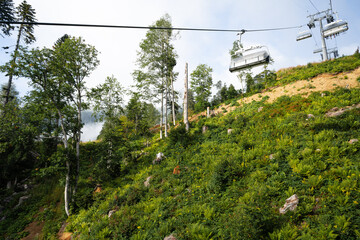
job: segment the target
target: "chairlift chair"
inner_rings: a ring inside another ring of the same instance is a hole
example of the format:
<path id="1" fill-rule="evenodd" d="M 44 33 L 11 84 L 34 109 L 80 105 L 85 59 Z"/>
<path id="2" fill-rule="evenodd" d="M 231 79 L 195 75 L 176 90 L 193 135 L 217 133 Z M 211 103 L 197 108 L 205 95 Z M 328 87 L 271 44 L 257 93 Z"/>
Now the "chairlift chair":
<path id="1" fill-rule="evenodd" d="M 306 39 L 312 37 L 312 33 L 308 30 L 300 32 L 297 34 L 296 42 L 297 41 L 298 41 Z"/>
<path id="2" fill-rule="evenodd" d="M 232 57 L 229 69 L 230 72 L 240 71 L 241 70 L 253 67 L 260 65 L 266 64 L 270 62 L 270 55 L 268 50 L 267 47 L 263 46 L 254 46 L 247 49 L 240 50 L 236 52 L 234 57 Z"/>
<path id="3" fill-rule="evenodd" d="M 344 32 L 348 30 L 348 24 L 346 21 L 342 20 L 339 20 L 332 22 L 324 26 L 323 33 L 324 37 L 327 38 L 331 36 L 334 36 L 340 33 Z"/>

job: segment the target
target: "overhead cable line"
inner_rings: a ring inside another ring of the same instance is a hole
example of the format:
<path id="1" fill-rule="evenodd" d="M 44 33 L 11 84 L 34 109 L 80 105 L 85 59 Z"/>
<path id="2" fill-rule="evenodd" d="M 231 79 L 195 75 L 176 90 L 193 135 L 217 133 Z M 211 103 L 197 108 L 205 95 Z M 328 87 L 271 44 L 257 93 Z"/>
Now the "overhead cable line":
<path id="1" fill-rule="evenodd" d="M 316 7 L 311 0 L 309 0 L 310 2 L 317 12 L 320 12 Z"/>
<path id="2" fill-rule="evenodd" d="M 87 24 L 80 24 L 62 23 L 58 23 L 36 22 L 17 22 L 13 21 L 13 22 L 0 21 L 0 24 L 29 25 L 48 26 L 56 26 L 79 27 L 85 27 L 106 28 L 110 28 L 133 29 L 149 29 L 168 30 L 191 31 L 197 31 L 220 32 L 254 32 L 269 31 L 284 30 L 298 28 L 303 26 L 304 25 L 299 26 L 285 27 L 278 28 L 258 29 L 227 29 L 205 28 L 193 28 L 171 27 L 173 28 L 165 27 L 140 26 L 115 25 L 109 25 Z"/>

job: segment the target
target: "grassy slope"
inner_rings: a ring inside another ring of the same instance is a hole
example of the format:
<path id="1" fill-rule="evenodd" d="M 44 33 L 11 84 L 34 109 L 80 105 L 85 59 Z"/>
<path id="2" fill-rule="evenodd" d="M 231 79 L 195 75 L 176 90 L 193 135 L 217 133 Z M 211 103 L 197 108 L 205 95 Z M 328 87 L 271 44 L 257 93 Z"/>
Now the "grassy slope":
<path id="1" fill-rule="evenodd" d="M 270 104 L 265 102 L 266 98 L 261 101 L 247 104 L 226 115 L 208 119 L 202 118 L 192 126 L 191 135 L 186 135 L 181 127 L 171 133 L 169 139 L 155 143 L 145 150 L 148 154 L 139 158 L 135 164 L 137 168 L 130 171 L 128 175 L 117 179 L 106 186 L 104 191 L 95 196 L 97 200 L 89 209 L 71 217 L 68 229 L 83 239 L 113 238 L 118 239 L 162 239 L 173 232 L 179 239 L 311 239 L 355 239 L 359 236 L 360 212 L 358 203 L 359 199 L 359 176 L 360 142 L 349 145 L 348 141 L 353 138 L 360 138 L 360 109 L 355 109 L 335 118 L 328 118 L 323 115 L 331 108 L 347 106 L 360 102 L 360 89 L 339 89 L 333 93 L 327 92 L 325 97 L 318 93 L 313 93 L 306 99 L 299 96 L 289 97 L 285 96 Z M 298 195 L 300 200 L 296 211 L 280 215 L 278 210 L 294 192 Z M 150 164 L 158 151 L 164 152 L 166 159 L 159 165 Z M 173 170 L 178 164 L 181 171 L 179 175 L 174 175 Z M 150 187 L 146 188 L 143 183 L 151 175 Z M 111 210 L 117 210 L 109 220 L 106 214 Z M 201 130 L 205 124 L 209 129 L 202 135 Z M 227 134 L 227 128 L 235 129 L 231 135 Z M 263 107 L 262 111 L 258 112 L 259 107 Z M 309 118 L 310 113 L 316 117 Z"/>
<path id="2" fill-rule="evenodd" d="M 360 143 L 348 144 L 349 139 L 360 138 L 360 109 L 355 109 L 335 118 L 327 118 L 324 114 L 332 108 L 352 105 L 360 102 L 360 89 L 339 89 L 334 92 L 326 92 L 326 97 L 316 92 L 304 99 L 301 94 L 293 97 L 282 96 L 273 102 L 264 94 L 255 96 L 256 102 L 246 102 L 239 107 L 210 119 L 200 118 L 192 124 L 191 133 L 186 135 L 183 128 L 172 131 L 169 138 L 162 141 L 154 140 L 141 156 L 123 168 L 123 176 L 103 183 L 101 193 L 92 193 L 96 181 L 88 177 L 100 168 L 96 163 L 95 155 L 101 155 L 94 142 L 83 147 L 83 153 L 92 157 L 84 174 L 80 180 L 78 205 L 85 208 L 70 218 L 67 230 L 82 239 L 162 239 L 172 233 L 179 239 L 333 239 L 355 239 L 360 237 L 359 180 Z M 0 224 L 0 232 L 11 238 L 27 235 L 23 232 L 16 235 L 37 215 L 37 222 L 46 221 L 41 237 L 54 239 L 64 217 L 62 198 L 62 187 L 46 183 L 31 194 L 36 197 L 27 202 Z M 273 84 L 286 88 L 288 83 L 316 76 L 323 72 L 337 73 L 358 67 L 360 56 L 349 56 L 334 63 L 312 64 L 278 72 L 278 82 Z M 296 192 L 300 200 L 296 211 L 280 215 L 278 209 L 284 205 L 286 199 Z M 152 165 L 152 161 L 160 150 L 167 157 L 160 165 Z M 143 185 L 148 176 L 152 176 L 149 188 Z M 173 175 L 173 169 L 180 165 L 180 175 Z M 110 210 L 116 210 L 110 219 L 106 216 Z M 202 133 L 202 126 L 208 127 L 207 133 Z M 234 129 L 231 135 L 226 134 L 229 128 Z M 45 209 L 42 213 L 36 215 L 37 209 Z M 309 84 L 313 84 L 312 80 L 307 80 Z M 316 117 L 309 118 L 310 113 Z M 17 203 L 16 198 L 11 206 Z M 296 91 L 302 92 L 305 88 Z"/>

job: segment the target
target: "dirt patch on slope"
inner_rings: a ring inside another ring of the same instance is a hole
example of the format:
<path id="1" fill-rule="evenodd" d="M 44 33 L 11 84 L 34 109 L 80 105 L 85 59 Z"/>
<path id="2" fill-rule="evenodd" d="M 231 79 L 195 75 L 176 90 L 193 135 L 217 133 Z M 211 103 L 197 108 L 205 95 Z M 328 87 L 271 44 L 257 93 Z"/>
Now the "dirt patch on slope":
<path id="1" fill-rule="evenodd" d="M 28 233 L 30 234 L 25 237 L 21 239 L 23 240 L 31 240 L 39 238 L 43 228 L 45 224 L 45 221 L 40 222 L 38 221 L 34 221 L 29 224 L 28 224 L 24 230 L 24 232 L 30 232 Z M 39 213 L 45 212 L 44 211 L 44 207 L 40 208 Z M 37 213 L 33 218 L 36 219 L 38 215 Z"/>
<path id="2" fill-rule="evenodd" d="M 24 232 L 30 232 L 28 233 L 30 234 L 25 237 L 21 239 L 23 240 L 32 240 L 38 238 L 39 238 L 40 235 L 45 224 L 45 222 L 41 222 L 35 221 L 31 223 L 24 229 Z"/>
<path id="3" fill-rule="evenodd" d="M 316 77 L 309 80 L 302 80 L 283 86 L 272 88 L 272 89 L 262 93 L 255 94 L 249 97 L 240 99 L 238 102 L 241 105 L 245 103 L 250 103 L 253 101 L 260 101 L 263 97 L 267 96 L 270 98 L 265 102 L 272 103 L 278 98 L 285 95 L 292 96 L 300 94 L 307 98 L 312 92 L 334 91 L 337 87 L 350 88 L 360 88 L 360 82 L 356 80 L 360 75 L 360 67 L 350 72 L 348 72 L 337 74 L 322 74 Z M 220 107 L 212 112 L 215 114 L 223 113 L 226 109 L 225 114 L 234 110 L 239 106 L 222 105 Z M 206 111 L 194 115 L 189 118 L 190 121 L 194 121 L 200 116 L 206 116 Z"/>

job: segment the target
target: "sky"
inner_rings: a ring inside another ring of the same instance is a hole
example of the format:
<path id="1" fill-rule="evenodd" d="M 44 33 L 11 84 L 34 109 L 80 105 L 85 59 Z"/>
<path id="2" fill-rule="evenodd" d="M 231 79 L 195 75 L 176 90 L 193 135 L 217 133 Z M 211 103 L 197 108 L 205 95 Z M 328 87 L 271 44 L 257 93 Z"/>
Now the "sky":
<path id="1" fill-rule="evenodd" d="M 180 1 L 162 0 L 75 0 L 64 0 L 60 1 L 48 0 L 27 0 L 36 11 L 36 19 L 41 22 L 119 25 L 144 26 L 152 25 L 166 13 L 170 14 L 173 27 L 196 28 L 249 29 L 260 29 L 306 25 L 309 21 L 308 15 L 328 9 L 330 4 L 328 0 L 218 0 L 184 0 Z M 146 30 L 42 26 L 37 26 L 35 30 L 36 42 L 29 47 L 51 47 L 56 40 L 65 34 L 85 39 L 86 43 L 94 46 L 100 53 L 99 58 L 100 64 L 86 80 L 88 87 L 93 87 L 104 82 L 107 76 L 115 76 L 125 88 L 129 88 L 133 85 L 132 72 L 137 69 L 136 62 L 140 42 L 145 38 Z M 182 94 L 184 86 L 185 63 L 189 64 L 189 74 L 200 64 L 206 64 L 213 69 L 213 83 L 220 80 L 228 85 L 233 84 L 237 90 L 242 86 L 235 73 L 230 73 L 228 69 L 230 61 L 229 51 L 234 40 L 239 39 L 235 32 L 210 32 L 180 31 L 178 37 L 173 43 L 179 57 L 175 69 L 179 74 L 174 88 Z M 296 34 L 308 27 L 288 30 L 245 33 L 241 39 L 245 47 L 253 45 L 266 45 L 274 62 L 269 68 L 273 70 L 320 61 L 320 54 L 313 54 L 313 50 L 321 46 L 319 26 L 312 30 L 315 37 L 297 42 Z M 341 55 L 348 55 L 353 53 L 360 44 L 360 0 L 332 0 L 333 10 L 338 12 L 338 18 L 348 21 L 349 30 L 335 39 L 326 41 L 329 48 L 337 46 Z M 21 96 L 25 95 L 29 90 L 26 79 L 15 79 L 15 85 Z M 0 38 L 0 47 L 6 46 L 14 46 L 16 41 L 16 32 L 10 37 Z M 10 57 L 0 48 L 0 66 L 8 61 Z M 0 84 L 6 83 L 7 79 L 4 74 L 0 74 Z M 14 0 L 15 6 L 19 5 L 20 0 Z M 253 70 L 255 73 L 261 71 L 261 67 Z"/>

